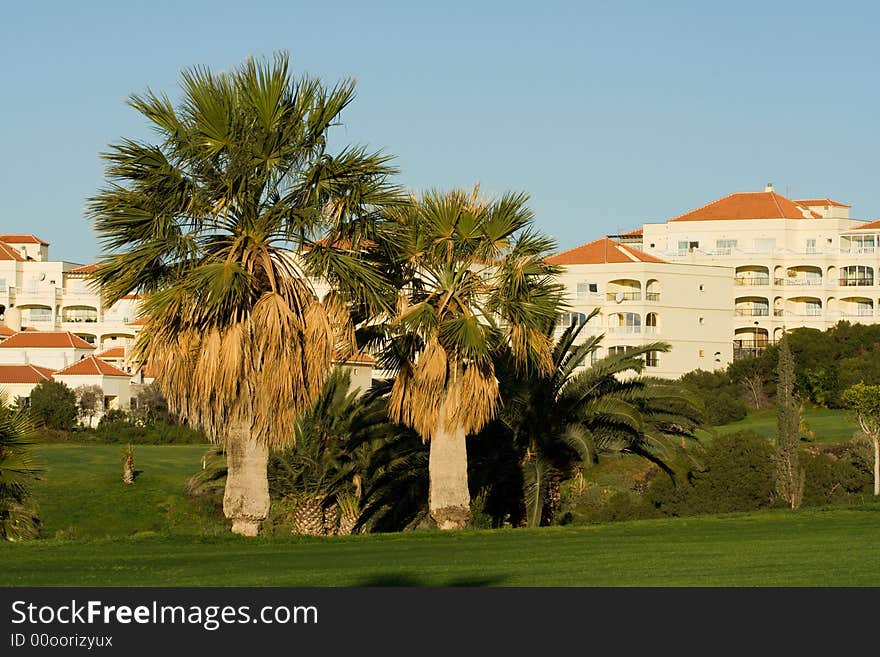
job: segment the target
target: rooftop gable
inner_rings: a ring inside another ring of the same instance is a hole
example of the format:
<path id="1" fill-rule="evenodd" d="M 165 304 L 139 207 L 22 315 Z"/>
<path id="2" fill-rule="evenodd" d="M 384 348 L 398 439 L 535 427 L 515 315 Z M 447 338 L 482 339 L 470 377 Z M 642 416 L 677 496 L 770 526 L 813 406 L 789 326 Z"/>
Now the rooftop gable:
<path id="1" fill-rule="evenodd" d="M 53 372 L 51 369 L 32 365 L 0 365 L 0 384 L 35 384 L 45 380 L 51 379 Z"/>
<path id="2" fill-rule="evenodd" d="M 58 375 L 95 375 L 125 377 L 127 378 L 131 375 L 117 368 L 94 355 L 91 355 L 76 362 L 57 372 Z"/>
<path id="3" fill-rule="evenodd" d="M 648 262 L 655 263 L 667 263 L 665 261 L 606 237 L 551 256 L 547 259 L 548 263 L 558 265 L 596 264 L 615 263 Z"/>
<path id="4" fill-rule="evenodd" d="M 832 199 L 825 198 L 823 199 L 813 199 L 795 200 L 794 203 L 803 207 L 838 207 L 849 208 L 853 206 L 832 200 Z"/>
<path id="5" fill-rule="evenodd" d="M 671 219 L 672 222 L 689 221 L 743 220 L 776 219 L 798 219 L 821 218 L 821 215 L 806 208 L 771 190 L 762 192 L 740 192 L 731 194 L 711 202 L 701 207 Z"/>
<path id="6" fill-rule="evenodd" d="M 26 258 L 8 244 L 0 240 L 0 260 L 9 261 L 17 261 L 21 262 L 26 261 Z"/>
<path id="7" fill-rule="evenodd" d="M 53 332 L 23 331 L 15 334 L 0 343 L 0 348 L 33 348 L 94 349 L 95 347 L 77 336 L 69 332 Z"/>
<path id="8" fill-rule="evenodd" d="M 10 244 L 37 244 L 45 246 L 49 246 L 49 243 L 44 241 L 32 234 L 0 234 L 0 241 Z"/>

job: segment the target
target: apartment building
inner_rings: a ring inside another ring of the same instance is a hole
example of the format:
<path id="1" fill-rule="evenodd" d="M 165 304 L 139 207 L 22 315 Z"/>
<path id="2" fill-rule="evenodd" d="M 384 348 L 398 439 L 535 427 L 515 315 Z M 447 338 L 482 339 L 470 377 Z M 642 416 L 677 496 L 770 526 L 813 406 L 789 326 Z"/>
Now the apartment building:
<path id="1" fill-rule="evenodd" d="M 780 338 L 785 331 L 802 326 L 824 330 L 843 320 L 864 323 L 880 322 L 880 290 L 876 276 L 879 260 L 880 221 L 868 222 L 850 218 L 850 205 L 826 198 L 791 200 L 777 193 L 769 183 L 763 191 L 734 193 L 664 222 L 645 223 L 642 228 L 617 237 L 622 243 L 657 258 L 680 265 L 708 265 L 728 268 L 732 276 L 732 292 L 725 298 L 733 328 L 728 338 L 733 343 L 733 357 L 753 355 Z"/>
<path id="2" fill-rule="evenodd" d="M 670 262 L 609 238 L 603 238 L 550 257 L 549 261 L 563 268 L 560 281 L 565 288 L 569 310 L 562 318 L 556 329 L 557 338 L 569 325 L 585 325 L 581 330 L 579 341 L 595 335 L 604 334 L 600 350 L 593 354 L 593 360 L 637 345 L 660 341 L 669 343 L 672 349 L 668 353 L 651 352 L 645 360 L 645 374 L 667 378 L 675 378 L 694 369 L 714 370 L 726 366 L 732 359 L 733 344 L 731 338 L 733 323 L 729 302 L 734 284 L 732 270 L 726 266 Z M 594 309 L 600 311 L 591 319 L 587 320 Z"/>

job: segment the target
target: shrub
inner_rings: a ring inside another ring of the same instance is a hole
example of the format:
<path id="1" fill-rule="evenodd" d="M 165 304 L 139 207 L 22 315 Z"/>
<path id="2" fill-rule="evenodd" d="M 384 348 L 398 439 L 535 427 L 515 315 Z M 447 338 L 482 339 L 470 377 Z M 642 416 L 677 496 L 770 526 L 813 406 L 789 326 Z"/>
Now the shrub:
<path id="1" fill-rule="evenodd" d="M 848 444 L 827 447 L 820 451 L 804 454 L 801 460 L 806 476 L 804 495 L 804 505 L 813 506 L 854 503 L 860 502 L 871 493 L 872 475 L 869 463 L 865 461 L 861 443 L 857 439 Z"/>
<path id="2" fill-rule="evenodd" d="M 741 397 L 739 386 L 731 381 L 727 373 L 722 371 L 711 372 L 703 370 L 695 370 L 684 375 L 680 378 L 680 382 L 702 401 L 708 423 L 714 426 L 722 425 L 745 418 L 748 411 L 748 407 Z"/>
<path id="3" fill-rule="evenodd" d="M 656 476 L 649 486 L 646 494 L 647 502 L 663 515 L 681 516 L 702 513 L 718 513 L 738 511 L 751 511 L 772 506 L 774 502 L 775 485 L 774 452 L 773 447 L 767 439 L 750 430 L 718 436 L 705 448 L 700 456 L 702 467 L 679 475 L 674 482 L 668 477 Z"/>
<path id="4" fill-rule="evenodd" d="M 63 383 L 50 380 L 44 380 L 37 384 L 30 393 L 30 411 L 32 415 L 50 429 L 70 431 L 75 425 L 78 412 L 76 395 L 68 386 Z"/>

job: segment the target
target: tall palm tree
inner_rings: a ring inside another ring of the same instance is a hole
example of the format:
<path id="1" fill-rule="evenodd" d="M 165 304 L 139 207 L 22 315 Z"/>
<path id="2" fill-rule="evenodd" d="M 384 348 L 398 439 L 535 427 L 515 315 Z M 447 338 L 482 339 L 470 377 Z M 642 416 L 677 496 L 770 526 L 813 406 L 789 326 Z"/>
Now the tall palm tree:
<path id="1" fill-rule="evenodd" d="M 507 344 L 519 368 L 545 370 L 551 368 L 551 343 L 542 329 L 557 314 L 561 288 L 552 279 L 557 270 L 544 261 L 554 242 L 531 229 L 531 215 L 525 194 L 507 194 L 494 201 L 481 198 L 477 187 L 472 191 L 429 192 L 389 214 L 395 228 L 394 261 L 399 266 L 400 286 L 397 308 L 389 324 L 393 337 L 384 364 L 398 371 L 389 399 L 389 416 L 393 421 L 412 427 L 429 444 L 429 509 L 434 522 L 442 529 L 462 528 L 469 520 L 470 508 L 467 474 L 466 437 L 479 431 L 498 412 L 499 392 L 491 352 L 501 343 Z"/>
<path id="2" fill-rule="evenodd" d="M 5 392 L 0 391 L 0 540 L 11 541 L 37 537 L 39 526 L 29 495 L 29 484 L 40 471 L 34 462 L 28 448 L 36 434 L 35 426 L 30 416 L 25 409 L 14 410 L 9 407 Z"/>
<path id="3" fill-rule="evenodd" d="M 281 53 L 268 63 L 251 60 L 224 74 L 197 67 L 182 74 L 182 97 L 176 108 L 167 96 L 150 92 L 130 97 L 129 104 L 148 119 L 158 135 L 157 144 L 123 139 L 106 153 L 108 185 L 89 201 L 90 213 L 105 250 L 94 277 L 109 304 L 134 291 L 146 294 L 142 309 L 146 322 L 135 346 L 135 356 L 154 370 L 172 410 L 225 446 L 229 465 L 223 507 L 235 533 L 255 536 L 270 507 L 266 471 L 268 448 L 284 446 L 293 439 L 295 418 L 318 394 L 335 352 L 344 356 L 352 350 L 352 306 L 373 308 L 383 304 L 385 280 L 362 255 L 364 245 L 374 242 L 381 212 L 401 199 L 388 177 L 395 173 L 388 156 L 352 146 L 330 153 L 327 136 L 355 95 L 352 80 L 329 87 L 313 76 L 292 77 L 287 56 Z M 322 295 L 323 283 L 333 291 Z"/>
<path id="4" fill-rule="evenodd" d="M 502 352 L 496 359 L 504 407 L 497 420 L 475 438 L 475 458 L 471 468 L 480 475 L 479 488 L 486 487 L 491 515 L 534 526 L 550 524 L 559 505 L 560 482 L 574 475 L 582 465 L 595 462 L 600 454 L 614 452 L 634 453 L 648 459 L 664 468 L 681 436 L 692 437 L 702 418 L 698 402 L 678 385 L 641 376 L 646 353 L 670 350 L 667 343 L 650 343 L 594 360 L 592 356 L 601 346 L 602 336 L 591 336 L 578 344 L 582 325 L 566 328 L 553 347 L 552 370 L 521 375 L 508 353 Z M 517 495 L 512 494 L 518 484 L 522 487 Z M 496 493 L 499 486 L 505 494 Z"/>

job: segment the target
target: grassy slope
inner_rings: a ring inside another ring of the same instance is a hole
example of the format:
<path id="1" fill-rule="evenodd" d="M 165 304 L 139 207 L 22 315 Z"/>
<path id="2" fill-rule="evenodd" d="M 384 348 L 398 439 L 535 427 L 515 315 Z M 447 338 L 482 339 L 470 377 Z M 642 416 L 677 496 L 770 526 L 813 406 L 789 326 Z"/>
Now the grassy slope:
<path id="1" fill-rule="evenodd" d="M 443 533 L 434 531 L 324 539 L 285 537 L 248 540 L 230 536 L 161 536 L 78 541 L 59 540 L 0 545 L 0 585 L 74 586 L 174 585 L 343 586 L 388 585 L 444 586 L 456 585 L 557 586 L 880 586 L 876 547 L 880 541 L 880 503 L 861 507 L 793 512 L 779 511 L 725 516 L 558 527 L 535 530 L 507 530 Z"/>
<path id="2" fill-rule="evenodd" d="M 46 537 L 62 536 L 84 538 L 131 535 L 138 532 L 157 531 L 180 531 L 190 533 L 223 532 L 223 526 L 184 495 L 183 488 L 187 479 L 200 468 L 202 455 L 208 450 L 208 445 L 160 446 L 134 446 L 135 470 L 141 471 L 133 485 L 125 485 L 122 480 L 121 445 L 38 445 L 33 452 L 44 471 L 40 481 L 32 487 L 38 503 Z"/>
<path id="3" fill-rule="evenodd" d="M 841 409 L 828 409 L 808 407 L 804 409 L 804 418 L 808 428 L 814 432 L 815 436 L 813 440 L 820 443 L 844 443 L 850 441 L 858 428 L 851 412 Z M 718 427 L 718 431 L 722 433 L 729 433 L 735 431 L 749 429 L 768 437 L 775 437 L 777 428 L 776 409 L 770 409 L 763 411 L 751 413 L 743 420 Z"/>

